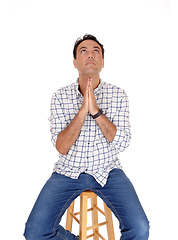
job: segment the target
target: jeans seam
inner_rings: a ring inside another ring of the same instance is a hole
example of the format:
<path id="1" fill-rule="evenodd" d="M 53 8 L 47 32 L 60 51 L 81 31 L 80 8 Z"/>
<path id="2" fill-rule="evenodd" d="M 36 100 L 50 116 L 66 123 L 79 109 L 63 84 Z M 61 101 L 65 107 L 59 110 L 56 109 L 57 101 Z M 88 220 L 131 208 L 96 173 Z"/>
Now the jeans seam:
<path id="1" fill-rule="evenodd" d="M 54 224 L 52 232 L 55 232 L 55 228 L 58 221 L 59 217 L 64 209 L 66 209 L 66 207 L 69 201 L 76 195 L 77 196 L 81 194 L 79 193 L 83 190 L 79 190 L 77 191 L 71 195 L 71 196 L 65 203 L 58 215 Z M 77 194 L 78 193 L 80 194 Z"/>
<path id="2" fill-rule="evenodd" d="M 56 235 L 60 237 L 65 240 L 68 240 L 65 238 L 61 235 L 57 233 Z"/>
<path id="3" fill-rule="evenodd" d="M 124 225 L 120 217 L 112 203 L 111 203 L 108 198 L 103 195 L 103 193 L 98 190 L 97 191 L 94 187 L 93 189 L 95 192 L 96 194 L 98 192 L 99 193 L 104 197 L 102 198 L 108 200 L 105 202 L 104 200 L 105 204 L 107 202 L 109 202 L 109 203 L 112 207 L 114 211 L 114 213 L 118 218 L 120 222 L 121 226 L 122 224 L 121 229 L 124 228 Z M 99 196 L 98 193 L 97 195 Z"/>

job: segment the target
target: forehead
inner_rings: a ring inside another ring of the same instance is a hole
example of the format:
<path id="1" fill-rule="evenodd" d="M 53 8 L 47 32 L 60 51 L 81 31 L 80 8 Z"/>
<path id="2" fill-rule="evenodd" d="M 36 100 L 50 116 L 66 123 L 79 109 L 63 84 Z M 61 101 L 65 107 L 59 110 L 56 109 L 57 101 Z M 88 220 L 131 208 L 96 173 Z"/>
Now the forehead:
<path id="1" fill-rule="evenodd" d="M 101 49 L 100 45 L 96 42 L 93 40 L 87 40 L 89 39 L 85 40 L 78 45 L 78 49 L 79 51 L 82 47 L 87 48 L 96 48 L 96 47 L 100 49 Z"/>

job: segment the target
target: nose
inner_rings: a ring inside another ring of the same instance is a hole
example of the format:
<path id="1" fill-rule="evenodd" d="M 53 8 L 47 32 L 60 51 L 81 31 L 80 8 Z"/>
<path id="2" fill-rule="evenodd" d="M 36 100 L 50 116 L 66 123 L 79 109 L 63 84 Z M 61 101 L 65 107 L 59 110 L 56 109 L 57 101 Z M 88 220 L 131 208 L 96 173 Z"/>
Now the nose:
<path id="1" fill-rule="evenodd" d="M 88 56 L 89 60 L 91 58 L 94 58 L 92 54 L 90 53 Z"/>

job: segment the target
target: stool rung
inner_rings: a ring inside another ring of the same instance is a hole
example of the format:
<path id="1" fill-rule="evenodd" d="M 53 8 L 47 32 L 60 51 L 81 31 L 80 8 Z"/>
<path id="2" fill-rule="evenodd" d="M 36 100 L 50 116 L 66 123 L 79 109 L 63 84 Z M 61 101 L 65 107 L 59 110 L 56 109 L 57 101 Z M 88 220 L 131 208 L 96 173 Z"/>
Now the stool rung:
<path id="1" fill-rule="evenodd" d="M 87 231 L 90 230 L 91 230 L 104 225 L 108 223 L 107 222 L 106 220 L 105 222 L 98 224 L 95 225 L 90 227 L 87 227 Z"/>
<path id="2" fill-rule="evenodd" d="M 86 212 L 93 211 L 93 208 L 90 208 L 86 210 L 88 211 Z M 73 214 L 75 215 L 75 216 L 80 214 L 80 212 L 77 212 Z M 100 209 L 99 211 L 101 212 Z"/>
<path id="3" fill-rule="evenodd" d="M 96 234 L 103 240 L 107 240 L 98 232 Z"/>
<path id="4" fill-rule="evenodd" d="M 80 213 L 81 212 L 78 212 L 74 213 L 74 215 L 79 215 Z"/>
<path id="5" fill-rule="evenodd" d="M 95 236 L 95 234 L 90 234 L 92 235 L 88 235 L 87 238 L 89 238 Z"/>
<path id="6" fill-rule="evenodd" d="M 88 211 L 86 212 L 93 211 L 93 207 L 86 210 Z"/>
<path id="7" fill-rule="evenodd" d="M 95 208 L 101 213 L 105 216 L 105 214 L 98 206 L 94 206 L 94 208 Z"/>
<path id="8" fill-rule="evenodd" d="M 79 219 L 74 215 L 75 214 L 70 213 L 70 214 L 78 223 L 79 225 L 80 223 Z"/>

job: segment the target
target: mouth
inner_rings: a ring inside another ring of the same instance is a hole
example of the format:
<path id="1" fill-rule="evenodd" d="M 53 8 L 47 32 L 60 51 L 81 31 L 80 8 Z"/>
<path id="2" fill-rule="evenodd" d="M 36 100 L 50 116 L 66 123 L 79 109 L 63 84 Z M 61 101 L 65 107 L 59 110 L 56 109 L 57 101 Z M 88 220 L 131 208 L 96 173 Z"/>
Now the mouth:
<path id="1" fill-rule="evenodd" d="M 93 65 L 97 65 L 92 61 L 90 61 L 85 64 L 87 65 L 92 64 Z"/>

